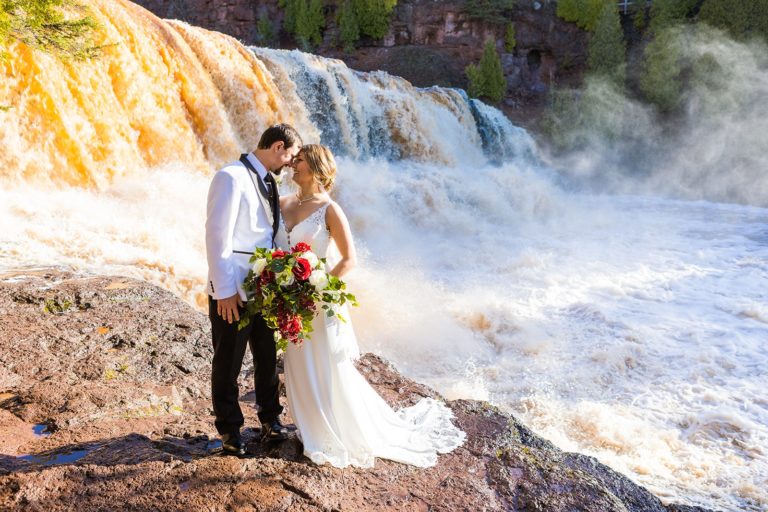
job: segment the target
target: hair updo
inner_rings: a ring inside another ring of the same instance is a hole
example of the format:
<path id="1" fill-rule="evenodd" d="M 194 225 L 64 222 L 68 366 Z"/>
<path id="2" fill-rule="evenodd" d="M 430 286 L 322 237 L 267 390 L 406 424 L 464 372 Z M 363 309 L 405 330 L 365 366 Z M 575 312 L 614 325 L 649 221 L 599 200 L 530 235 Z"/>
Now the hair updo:
<path id="1" fill-rule="evenodd" d="M 330 192 L 333 187 L 335 181 L 337 169 L 335 159 L 330 149 L 325 146 L 318 144 L 308 144 L 301 147 L 300 153 L 309 166 L 313 174 L 314 179 L 322 186 L 325 191 Z"/>

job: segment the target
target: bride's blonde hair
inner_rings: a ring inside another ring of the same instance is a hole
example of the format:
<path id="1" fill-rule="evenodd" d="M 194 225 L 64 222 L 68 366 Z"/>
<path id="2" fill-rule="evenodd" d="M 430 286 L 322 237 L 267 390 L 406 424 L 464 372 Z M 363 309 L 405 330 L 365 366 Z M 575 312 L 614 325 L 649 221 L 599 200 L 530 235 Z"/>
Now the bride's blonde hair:
<path id="1" fill-rule="evenodd" d="M 330 192 L 332 189 L 335 181 L 337 169 L 335 159 L 330 149 L 325 146 L 318 144 L 308 144 L 301 147 L 300 153 L 308 164 L 316 181 L 322 186 L 325 191 Z"/>

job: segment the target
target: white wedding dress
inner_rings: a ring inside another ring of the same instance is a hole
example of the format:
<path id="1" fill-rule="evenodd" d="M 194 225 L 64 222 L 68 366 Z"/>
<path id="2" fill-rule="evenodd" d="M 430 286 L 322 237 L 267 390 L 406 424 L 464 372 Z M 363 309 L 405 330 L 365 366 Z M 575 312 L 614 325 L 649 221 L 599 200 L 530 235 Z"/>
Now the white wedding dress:
<path id="1" fill-rule="evenodd" d="M 304 446 L 304 454 L 317 464 L 329 463 L 337 467 L 373 467 L 375 456 L 421 467 L 436 465 L 437 453 L 446 453 L 463 444 L 465 434 L 451 423 L 452 413 L 443 403 L 426 397 L 411 407 L 393 411 L 355 368 L 353 361 L 360 354 L 347 309 L 342 307 L 341 313 L 347 322 L 342 322 L 334 317 L 328 318 L 323 310 L 314 318 L 312 337 L 299 345 L 289 344 L 285 356 L 285 377 L 288 406 Z M 276 247 L 287 250 L 301 242 L 308 243 L 319 257 L 329 257 L 329 249 L 335 249 L 325 224 L 326 204 L 288 232 L 282 220 L 276 238 Z"/>

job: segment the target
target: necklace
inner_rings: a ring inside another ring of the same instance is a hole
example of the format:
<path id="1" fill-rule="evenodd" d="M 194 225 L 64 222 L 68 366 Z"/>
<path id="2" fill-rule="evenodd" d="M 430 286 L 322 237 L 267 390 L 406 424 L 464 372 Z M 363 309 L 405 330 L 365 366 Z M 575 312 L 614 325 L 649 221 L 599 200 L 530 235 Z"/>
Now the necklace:
<path id="1" fill-rule="evenodd" d="M 300 195 L 300 192 L 297 192 L 296 195 L 298 203 L 299 207 L 300 206 L 304 203 L 316 198 L 319 194 L 313 194 L 306 198 L 302 198 Z"/>

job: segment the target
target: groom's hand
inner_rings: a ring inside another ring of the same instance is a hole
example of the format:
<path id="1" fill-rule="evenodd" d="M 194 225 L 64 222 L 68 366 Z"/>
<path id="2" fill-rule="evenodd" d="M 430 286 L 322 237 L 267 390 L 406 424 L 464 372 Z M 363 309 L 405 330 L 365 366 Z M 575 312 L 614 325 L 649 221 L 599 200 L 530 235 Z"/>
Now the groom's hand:
<path id="1" fill-rule="evenodd" d="M 240 319 L 238 308 L 244 306 L 238 293 L 225 299 L 221 299 L 217 300 L 217 313 L 226 321 L 230 324 L 234 321 L 239 321 Z"/>

